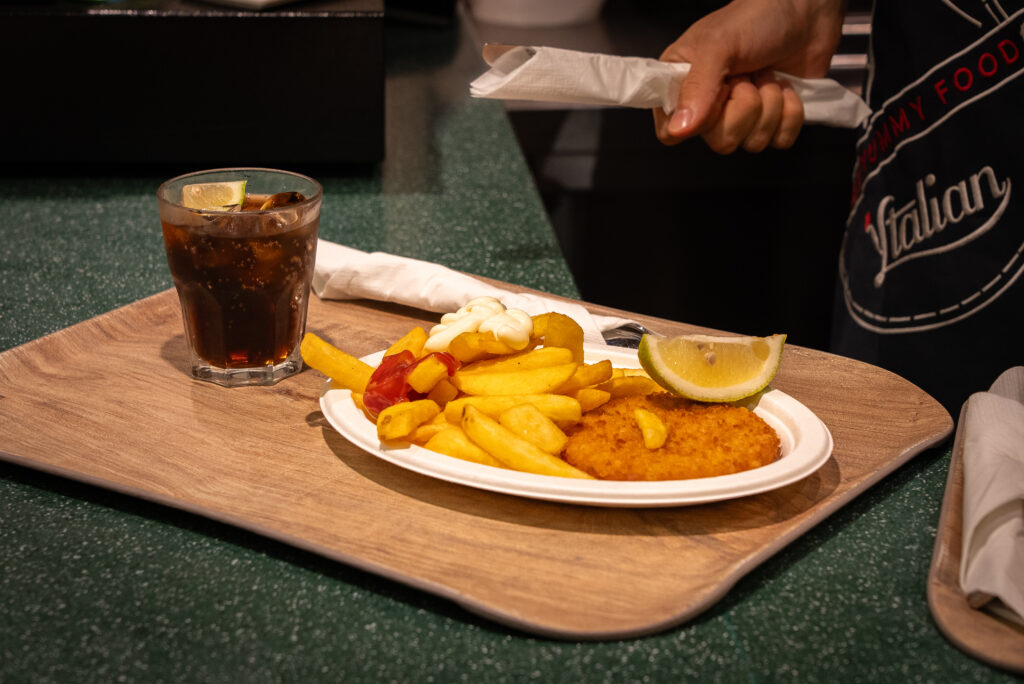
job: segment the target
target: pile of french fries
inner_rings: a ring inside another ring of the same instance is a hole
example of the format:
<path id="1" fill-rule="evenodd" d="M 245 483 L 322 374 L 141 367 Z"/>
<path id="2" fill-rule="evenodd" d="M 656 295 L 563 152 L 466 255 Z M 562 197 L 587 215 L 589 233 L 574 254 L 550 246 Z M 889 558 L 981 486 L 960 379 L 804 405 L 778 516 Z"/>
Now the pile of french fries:
<path id="1" fill-rule="evenodd" d="M 411 395 L 373 414 L 363 401 L 375 369 L 308 332 L 300 346 L 305 363 L 331 378 L 332 388 L 350 389 L 355 405 L 376 423 L 378 437 L 383 443 L 407 442 L 452 457 L 483 464 L 539 474 L 590 479 L 589 475 L 568 464 L 560 457 L 568 441 L 565 430 L 579 421 L 583 414 L 616 397 L 660 391 L 660 387 L 641 369 L 615 369 L 608 360 L 590 364 L 584 362 L 582 328 L 566 315 L 551 313 L 533 316 L 533 334 L 524 349 L 513 349 L 489 333 L 465 332 L 454 338 L 447 351 L 457 362 L 454 371 L 434 354 L 424 354 L 423 346 L 428 336 L 423 327 L 414 328 L 384 352 L 386 357 L 410 351 L 405 357 L 417 361 L 405 378 Z M 643 433 L 654 431 L 652 439 L 657 440 L 657 424 Z"/>

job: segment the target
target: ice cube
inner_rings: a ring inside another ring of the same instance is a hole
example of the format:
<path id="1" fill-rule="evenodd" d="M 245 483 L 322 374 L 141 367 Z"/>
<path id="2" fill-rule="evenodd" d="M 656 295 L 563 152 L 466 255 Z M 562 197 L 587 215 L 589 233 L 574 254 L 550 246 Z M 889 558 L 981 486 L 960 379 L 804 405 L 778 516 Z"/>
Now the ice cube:
<path id="1" fill-rule="evenodd" d="M 260 211 L 264 211 L 292 205 L 305 201 L 306 198 L 299 192 L 280 192 L 272 195 L 264 201 L 260 207 Z"/>

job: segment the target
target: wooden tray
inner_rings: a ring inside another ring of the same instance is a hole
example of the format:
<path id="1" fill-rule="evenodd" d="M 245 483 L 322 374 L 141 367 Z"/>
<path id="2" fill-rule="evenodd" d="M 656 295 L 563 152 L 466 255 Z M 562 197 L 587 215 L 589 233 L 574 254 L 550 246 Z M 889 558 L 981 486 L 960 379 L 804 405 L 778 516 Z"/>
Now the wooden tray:
<path id="1" fill-rule="evenodd" d="M 953 429 L 950 417 L 934 399 L 904 380 L 877 367 L 789 345 L 774 385 L 807 405 L 828 425 L 836 441 L 833 457 L 815 474 L 775 492 L 722 503 L 666 509 L 606 509 L 535 501 L 453 485 L 404 470 L 354 447 L 326 424 L 317 404 L 323 378 L 311 370 L 271 387 L 225 389 L 188 377 L 177 297 L 170 290 L 0 354 L 0 458 L 148 499 L 236 525 L 454 600 L 469 610 L 514 627 L 544 635 L 578 639 L 620 638 L 648 634 L 688 620 L 714 604 L 744 575 L 920 451 L 943 440 Z M 314 302 L 310 304 L 309 329 L 357 356 L 382 349 L 413 325 L 437 320 L 425 312 L 365 302 Z M 698 331 L 695 327 L 642 316 L 632 317 L 664 335 Z"/>
<path id="2" fill-rule="evenodd" d="M 962 544 L 963 477 L 962 447 L 965 406 L 958 425 L 928 580 L 927 592 L 930 610 L 939 628 L 953 644 L 977 659 L 1019 674 L 1024 674 L 1024 629 L 1002 620 L 984 611 L 971 608 L 961 588 L 959 579 Z"/>

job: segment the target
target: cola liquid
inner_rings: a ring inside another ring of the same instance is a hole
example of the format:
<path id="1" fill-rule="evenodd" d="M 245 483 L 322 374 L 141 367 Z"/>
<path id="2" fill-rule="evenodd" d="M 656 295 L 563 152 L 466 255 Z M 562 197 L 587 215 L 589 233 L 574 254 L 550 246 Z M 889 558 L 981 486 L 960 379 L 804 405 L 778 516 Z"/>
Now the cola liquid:
<path id="1" fill-rule="evenodd" d="M 287 207 L 262 212 L 258 211 L 269 196 L 247 196 L 241 212 L 208 214 L 193 212 L 184 215 L 180 226 L 162 217 L 162 227 L 170 270 L 181 301 L 186 333 L 196 354 L 212 366 L 229 369 L 276 365 L 284 361 L 296 348 L 304 330 L 306 308 L 315 255 L 319 212 Z"/>

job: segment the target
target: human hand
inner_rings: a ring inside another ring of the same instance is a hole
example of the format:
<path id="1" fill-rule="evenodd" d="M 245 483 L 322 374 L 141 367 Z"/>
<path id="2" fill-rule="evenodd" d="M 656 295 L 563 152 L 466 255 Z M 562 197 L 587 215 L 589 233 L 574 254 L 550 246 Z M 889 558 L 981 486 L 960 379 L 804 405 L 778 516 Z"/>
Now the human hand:
<path id="1" fill-rule="evenodd" d="M 723 155 L 741 148 L 758 153 L 768 147 L 788 148 L 796 141 L 804 120 L 803 105 L 789 83 L 775 77 L 776 70 L 802 77 L 814 78 L 826 75 L 832 55 L 839 43 L 844 13 L 843 0 L 734 0 L 730 4 L 698 21 L 661 54 L 662 61 L 690 62 L 690 72 L 681 85 L 676 108 L 670 117 L 659 109 L 654 110 L 656 134 L 663 143 L 672 145 L 699 134 L 713 150 Z"/>

